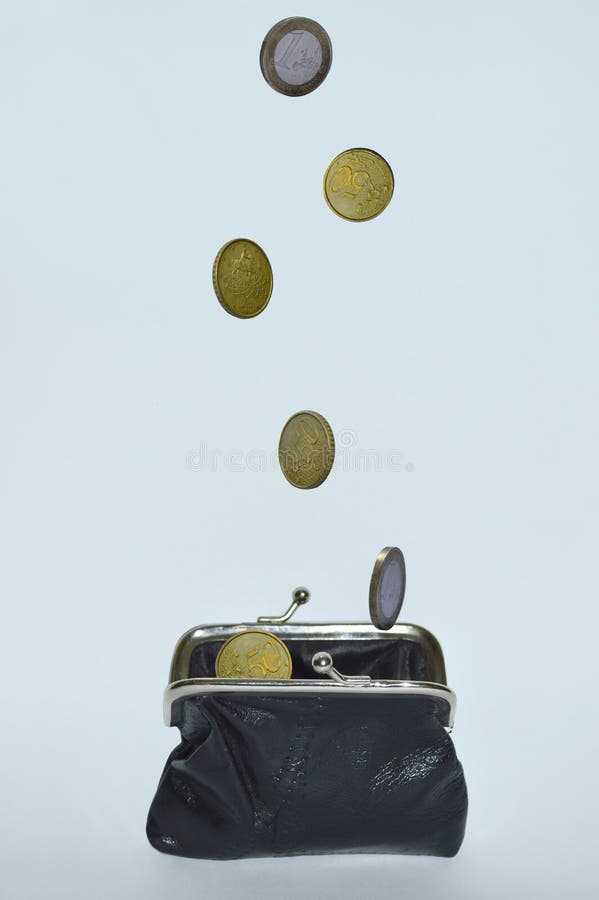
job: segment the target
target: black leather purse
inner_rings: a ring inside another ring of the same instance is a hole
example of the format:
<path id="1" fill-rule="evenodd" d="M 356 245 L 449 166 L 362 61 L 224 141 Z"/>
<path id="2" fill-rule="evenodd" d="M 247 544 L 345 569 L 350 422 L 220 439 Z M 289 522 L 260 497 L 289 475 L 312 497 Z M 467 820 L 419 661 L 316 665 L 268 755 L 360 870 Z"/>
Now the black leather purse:
<path id="1" fill-rule="evenodd" d="M 167 759 L 147 820 L 147 834 L 151 844 L 160 851 L 181 856 L 212 859 L 349 852 L 454 855 L 463 841 L 467 808 L 467 794 L 463 771 L 448 732 L 454 723 L 456 697 L 447 686 L 441 646 L 430 632 L 415 625 L 399 624 L 384 632 L 368 624 L 290 624 L 288 620 L 299 603 L 295 601 L 284 616 L 258 619 L 258 625 L 284 642 L 293 660 L 293 677 L 287 680 L 215 678 L 216 655 L 228 638 L 258 626 L 246 624 L 198 627 L 184 634 L 176 646 L 164 702 L 165 724 L 179 726 L 182 741 Z"/>

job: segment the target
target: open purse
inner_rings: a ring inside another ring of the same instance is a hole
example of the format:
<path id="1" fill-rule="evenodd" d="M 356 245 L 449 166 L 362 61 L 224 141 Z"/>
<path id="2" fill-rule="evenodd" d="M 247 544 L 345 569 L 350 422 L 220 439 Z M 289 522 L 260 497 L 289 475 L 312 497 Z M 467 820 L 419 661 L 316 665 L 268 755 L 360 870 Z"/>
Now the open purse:
<path id="1" fill-rule="evenodd" d="M 442 650 L 434 635 L 419 626 L 400 623 L 383 632 L 369 624 L 293 624 L 288 621 L 302 599 L 280 617 L 263 617 L 255 624 L 201 626 L 185 633 L 176 646 L 164 702 L 165 722 L 180 728 L 181 742 L 168 758 L 149 812 L 146 832 L 153 847 L 166 853 L 196 858 L 229 859 L 244 857 L 357 852 L 452 856 L 459 850 L 464 834 L 468 797 L 463 772 L 448 731 L 453 727 L 456 697 L 447 686 Z M 225 642 L 235 635 L 265 627 L 286 646 L 294 666 L 291 679 L 215 678 L 216 659 Z"/>

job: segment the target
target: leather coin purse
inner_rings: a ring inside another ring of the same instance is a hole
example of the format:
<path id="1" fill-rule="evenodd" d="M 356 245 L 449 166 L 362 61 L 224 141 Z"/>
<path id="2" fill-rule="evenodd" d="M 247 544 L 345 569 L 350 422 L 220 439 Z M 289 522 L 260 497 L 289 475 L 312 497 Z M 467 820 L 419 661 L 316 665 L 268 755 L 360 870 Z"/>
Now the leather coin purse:
<path id="1" fill-rule="evenodd" d="M 297 589 L 290 609 L 280 617 L 263 617 L 253 624 L 199 626 L 182 635 L 175 649 L 163 706 L 166 725 L 179 727 L 182 740 L 166 761 L 147 819 L 147 835 L 151 844 L 163 853 L 208 859 L 356 852 L 453 856 L 462 844 L 467 812 L 467 794 L 463 771 L 449 733 L 454 723 L 456 697 L 447 685 L 442 649 L 433 634 L 417 625 L 397 624 L 382 632 L 371 624 L 303 624 L 288 621 L 309 593 Z M 253 677 L 215 677 L 218 653 L 228 640 L 257 628 L 284 644 L 291 658 L 292 677 L 274 679 L 266 658 L 254 657 Z"/>

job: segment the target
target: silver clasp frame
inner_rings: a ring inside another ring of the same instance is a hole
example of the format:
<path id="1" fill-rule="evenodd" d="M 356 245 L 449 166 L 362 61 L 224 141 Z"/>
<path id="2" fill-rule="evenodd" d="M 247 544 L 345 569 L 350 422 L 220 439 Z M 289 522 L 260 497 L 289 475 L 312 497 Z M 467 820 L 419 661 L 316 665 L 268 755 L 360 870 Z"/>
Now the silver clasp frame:
<path id="1" fill-rule="evenodd" d="M 274 625 L 285 624 L 294 614 L 300 606 L 306 604 L 310 598 L 310 591 L 305 587 L 298 587 L 292 591 L 292 603 L 284 614 L 280 616 L 259 616 L 256 622 L 260 624 Z"/>
<path id="2" fill-rule="evenodd" d="M 370 676 L 347 676 L 342 674 L 334 667 L 332 657 L 327 651 L 319 651 L 312 656 L 312 667 L 316 674 L 326 674 L 333 680 L 342 684 L 369 684 L 371 680 Z"/>

